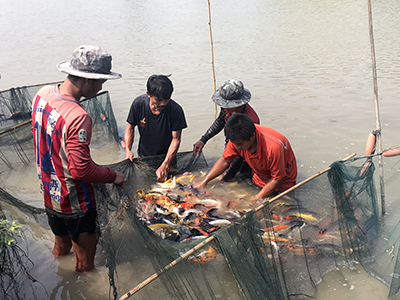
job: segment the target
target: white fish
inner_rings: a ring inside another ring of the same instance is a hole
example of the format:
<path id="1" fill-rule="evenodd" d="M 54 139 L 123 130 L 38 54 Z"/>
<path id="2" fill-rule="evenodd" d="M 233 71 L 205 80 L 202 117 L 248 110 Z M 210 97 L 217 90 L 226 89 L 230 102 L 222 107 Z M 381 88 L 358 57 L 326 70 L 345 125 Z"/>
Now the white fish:
<path id="1" fill-rule="evenodd" d="M 209 222 L 210 225 L 215 226 L 221 227 L 222 226 L 227 226 L 231 224 L 232 223 L 228 220 L 220 219 L 222 220 L 214 220 Z"/>
<path id="2" fill-rule="evenodd" d="M 172 222 L 166 219 L 163 219 L 164 222 L 169 225 L 173 226 L 177 226 L 177 224 L 175 224 Z"/>
<path id="3" fill-rule="evenodd" d="M 218 206 L 219 202 L 213 199 L 202 199 L 200 203 L 201 203 L 205 205 L 210 207 L 214 207 Z"/>
<path id="4" fill-rule="evenodd" d="M 160 187 L 152 189 L 155 190 L 157 189 L 158 192 L 162 192 L 162 193 L 166 192 L 171 189 L 175 188 L 177 186 L 176 182 L 176 178 L 174 176 L 173 178 L 168 180 L 163 183 L 158 183 L 156 184 Z"/>

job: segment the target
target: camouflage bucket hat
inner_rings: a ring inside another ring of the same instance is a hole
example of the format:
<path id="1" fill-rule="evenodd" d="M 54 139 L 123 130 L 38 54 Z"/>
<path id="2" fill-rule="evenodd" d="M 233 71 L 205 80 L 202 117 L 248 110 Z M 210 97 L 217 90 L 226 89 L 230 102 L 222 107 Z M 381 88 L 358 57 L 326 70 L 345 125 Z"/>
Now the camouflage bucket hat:
<path id="1" fill-rule="evenodd" d="M 243 105 L 249 102 L 251 98 L 251 94 L 249 90 L 244 88 L 244 86 L 242 82 L 238 80 L 233 79 L 229 79 L 223 83 L 220 87 L 212 96 L 212 101 L 223 108 L 235 108 Z"/>
<path id="2" fill-rule="evenodd" d="M 111 72 L 111 62 L 112 58 L 110 54 L 102 48 L 95 46 L 80 46 L 74 50 L 71 61 L 58 64 L 58 69 L 62 72 L 76 76 L 91 79 L 117 79 L 122 77 L 122 75 L 115 72 Z"/>

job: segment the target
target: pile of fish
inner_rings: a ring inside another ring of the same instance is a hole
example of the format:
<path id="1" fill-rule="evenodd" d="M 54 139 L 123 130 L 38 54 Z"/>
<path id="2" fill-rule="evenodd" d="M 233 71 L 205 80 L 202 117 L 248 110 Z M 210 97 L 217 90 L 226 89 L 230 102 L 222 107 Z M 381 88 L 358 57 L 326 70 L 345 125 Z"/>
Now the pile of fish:
<path id="1" fill-rule="evenodd" d="M 247 212 L 238 208 L 245 200 L 237 200 L 223 201 L 209 192 L 196 190 L 192 185 L 196 176 L 188 172 L 182 175 L 174 177 L 163 183 L 154 185 L 149 191 L 138 190 L 137 214 L 144 224 L 162 238 L 177 242 L 183 242 L 205 238 L 220 228 L 231 224 L 243 216 Z M 279 251 L 280 255 L 291 257 L 295 255 L 316 255 L 327 252 L 336 254 L 340 251 L 342 244 L 337 218 L 336 213 L 318 211 L 318 213 L 309 210 L 302 206 L 294 199 L 288 196 L 283 196 L 268 205 L 269 213 L 259 220 L 260 235 L 266 244 L 270 245 L 271 251 Z M 192 259 L 201 263 L 215 259 L 218 252 L 215 247 L 210 246 Z M 331 215 L 333 219 L 326 217 Z"/>
<path id="2" fill-rule="evenodd" d="M 338 227 L 337 218 L 334 222 L 332 219 L 319 217 L 317 213 L 309 210 L 300 205 L 297 201 L 289 197 L 283 197 L 270 204 L 270 216 L 264 219 L 261 225 L 262 237 L 265 243 L 271 244 L 271 248 L 277 251 L 279 250 L 281 254 L 288 253 L 302 255 L 306 254 L 311 255 L 315 255 L 321 252 L 332 251 L 336 253 L 340 249 L 342 241 Z"/>
<path id="3" fill-rule="evenodd" d="M 211 233 L 224 226 L 228 226 L 236 219 L 240 218 L 245 212 L 237 208 L 237 205 L 230 201 L 226 204 L 217 199 L 213 199 L 213 195 L 208 192 L 200 191 L 192 187 L 192 183 L 196 176 L 189 172 L 187 172 L 182 175 L 174 177 L 161 184 L 156 185 L 146 193 L 142 190 L 138 190 L 137 193 L 140 198 L 137 205 L 137 215 L 144 223 L 158 235 L 164 239 L 180 242 L 206 238 Z"/>

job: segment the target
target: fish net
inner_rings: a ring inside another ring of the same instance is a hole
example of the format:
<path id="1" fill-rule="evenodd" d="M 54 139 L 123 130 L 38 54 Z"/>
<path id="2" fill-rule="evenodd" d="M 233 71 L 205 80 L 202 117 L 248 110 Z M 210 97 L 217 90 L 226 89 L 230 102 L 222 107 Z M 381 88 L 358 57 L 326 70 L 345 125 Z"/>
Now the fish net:
<path id="1" fill-rule="evenodd" d="M 375 167 L 369 159 L 365 167 L 366 158 L 349 163 L 335 162 L 327 172 L 303 184 L 286 194 L 275 197 L 269 202 L 250 209 L 241 217 L 233 220 L 229 226 L 222 227 L 200 241 L 176 242 L 160 237 L 136 215 L 137 203 L 141 200 L 135 190 L 146 185 L 142 182 L 136 183 L 137 177 L 136 173 L 142 173 L 141 168 L 128 163 L 120 170 L 126 174 L 127 186 L 123 194 L 118 193 L 118 188 L 112 185 L 106 185 L 108 191 L 102 191 L 99 196 L 105 199 L 115 199 L 115 195 L 120 194 L 125 215 L 111 213 L 107 220 L 107 235 L 103 235 L 103 241 L 113 240 L 114 250 L 105 252 L 116 253 L 113 268 L 109 264 L 115 295 L 129 292 L 121 298 L 130 296 L 134 299 L 148 299 L 152 297 L 163 297 L 167 299 L 289 299 L 315 295 L 317 285 L 325 274 L 342 266 L 353 268 L 359 263 L 368 266 L 374 259 L 370 248 L 379 231 L 379 220 L 373 176 Z M 141 281 L 152 276 L 156 278 L 142 288 Z M 129 228 L 130 233 L 126 234 L 124 228 Z M 102 210 L 102 217 L 108 215 Z M 118 201 L 114 206 L 117 212 Z M 195 247 L 196 251 L 190 252 Z"/>
<path id="2" fill-rule="evenodd" d="M 163 160 L 163 156 L 140 158 L 131 162 L 126 160 L 111 164 L 100 154 L 95 161 L 124 173 L 126 180 L 124 189 L 112 184 L 95 184 L 101 234 L 100 244 L 106 258 L 109 281 L 109 298 L 114 299 L 294 299 L 316 296 L 318 286 L 326 273 L 346 267 L 354 270 L 359 264 L 370 274 L 390 286 L 390 299 L 397 299 L 400 286 L 398 247 L 400 226 L 395 212 L 399 209 L 399 158 L 385 158 L 385 185 L 387 214 L 380 216 L 380 201 L 375 187 L 380 179 L 374 167 L 378 156 L 360 157 L 332 163 L 330 167 L 299 183 L 293 188 L 265 202 L 249 203 L 246 199 L 257 190 L 247 178 L 236 177 L 237 183 L 210 182 L 204 192 L 193 189 L 191 185 L 202 177 L 210 169 L 203 155 L 194 156 L 190 151 L 177 154 L 173 167 L 175 171 L 168 182 L 160 185 L 156 182 L 155 171 Z M 33 144 L 29 122 L 8 120 L 0 136 L 0 200 L 19 209 L 31 221 L 47 227 L 35 168 L 33 164 Z M 117 161 L 120 153 L 118 130 L 108 93 L 104 92 L 84 102 L 84 107 L 93 120 L 92 156 L 96 156 L 96 149 L 104 150 Z M 1 93 L 0 101 L 11 102 L 12 92 Z M 12 104 L 8 103 L 0 107 L 7 107 Z M 12 115 L 10 110 L 4 115 Z"/>

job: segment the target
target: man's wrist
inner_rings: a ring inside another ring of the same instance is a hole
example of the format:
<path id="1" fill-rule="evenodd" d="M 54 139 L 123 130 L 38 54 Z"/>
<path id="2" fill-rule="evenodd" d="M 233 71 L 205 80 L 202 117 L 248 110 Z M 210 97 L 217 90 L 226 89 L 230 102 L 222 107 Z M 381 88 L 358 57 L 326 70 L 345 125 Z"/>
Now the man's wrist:
<path id="1" fill-rule="evenodd" d="M 160 165 L 160 168 L 163 168 L 168 169 L 169 168 L 169 164 L 164 162 Z"/>

